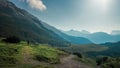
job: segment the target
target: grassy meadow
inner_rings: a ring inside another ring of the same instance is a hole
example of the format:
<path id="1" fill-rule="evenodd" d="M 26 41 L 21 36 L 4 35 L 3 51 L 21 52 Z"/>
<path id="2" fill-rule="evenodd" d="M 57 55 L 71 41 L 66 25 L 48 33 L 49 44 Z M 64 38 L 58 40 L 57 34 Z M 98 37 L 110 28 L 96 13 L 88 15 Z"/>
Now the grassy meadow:
<path id="1" fill-rule="evenodd" d="M 0 68 L 46 68 L 46 67 L 50 68 L 52 67 L 51 64 L 56 64 L 60 63 L 60 58 L 62 55 L 66 55 L 66 53 L 64 53 L 64 52 L 57 49 L 49 46 L 45 44 L 27 44 L 26 42 L 22 42 L 15 44 L 6 43 L 1 41 L 0 41 Z"/>

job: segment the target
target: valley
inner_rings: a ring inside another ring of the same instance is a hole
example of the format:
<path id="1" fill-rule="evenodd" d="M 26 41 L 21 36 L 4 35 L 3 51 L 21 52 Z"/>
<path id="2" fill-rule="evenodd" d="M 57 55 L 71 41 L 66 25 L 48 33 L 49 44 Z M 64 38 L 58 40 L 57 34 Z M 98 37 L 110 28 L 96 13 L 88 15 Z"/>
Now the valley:
<path id="1" fill-rule="evenodd" d="M 70 27 L 79 28 L 83 29 L 82 27 L 88 26 L 86 28 L 91 29 L 94 31 L 96 31 L 100 29 L 100 28 L 96 29 L 92 29 L 94 27 L 98 27 L 101 25 L 94 25 L 90 26 L 88 25 L 92 25 L 88 23 L 87 22 L 85 26 L 82 26 L 84 22 L 75 26 L 73 25 L 78 23 L 77 22 L 71 23 L 67 23 L 67 27 L 65 22 L 64 26 L 59 26 L 61 25 L 64 23 L 62 23 L 64 17 L 64 14 L 60 14 L 61 16 L 59 18 L 56 13 L 52 12 L 53 10 L 48 9 L 48 11 L 43 11 L 48 8 L 44 5 L 43 1 L 46 2 L 44 3 L 49 2 L 49 4 L 51 8 L 52 3 L 48 1 L 43 0 L 19 0 L 20 1 L 14 0 L 0 0 L 0 68 L 120 68 L 120 30 L 117 26 L 117 30 L 111 29 L 114 27 L 109 27 L 108 32 L 103 32 L 101 31 L 92 33 L 86 30 L 78 31 L 73 29 L 69 31 L 65 31 L 57 28 L 67 29 Z M 54 18 L 55 22 L 56 20 L 58 21 L 53 24 L 57 24 L 58 28 L 47 23 L 48 22 L 43 22 L 50 20 L 51 24 Z M 75 13 L 71 14 L 65 16 L 65 17 L 71 15 L 74 17 Z M 59 9 L 52 6 L 54 10 L 56 10 L 55 12 L 59 12 L 55 9 Z M 55 16 L 52 18 L 48 16 L 51 15 Z M 107 33 L 111 30 L 111 33 Z M 113 24 L 108 23 L 112 26 Z M 102 26 L 102 28 L 104 24 L 103 22 Z M 44 21 L 43 20 L 42 21 L 43 18 L 44 16 Z M 58 22 L 62 22 L 61 23 L 56 23 Z M 92 19 L 88 19 L 88 21 L 90 20 Z M 87 18 L 89 15 L 88 13 Z M 86 22 L 86 19 L 82 19 L 85 20 Z M 60 10 L 59 13 L 61 13 Z M 50 14 L 47 13 L 51 12 L 50 13 Z M 97 2 L 100 3 L 102 2 Z M 58 5 L 60 4 L 55 4 Z"/>

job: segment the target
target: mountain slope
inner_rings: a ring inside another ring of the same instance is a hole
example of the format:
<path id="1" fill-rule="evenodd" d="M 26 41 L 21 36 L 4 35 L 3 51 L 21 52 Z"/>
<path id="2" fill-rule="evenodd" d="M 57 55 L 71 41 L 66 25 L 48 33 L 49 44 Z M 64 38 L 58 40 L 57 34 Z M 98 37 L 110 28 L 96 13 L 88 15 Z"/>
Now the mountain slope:
<path id="1" fill-rule="evenodd" d="M 41 22 L 42 21 L 40 21 L 35 17 L 24 10 L 16 7 L 15 5 L 7 0 L 0 0 L 0 32 L 1 30 L 0 35 L 1 37 L 16 36 L 20 37 L 23 40 L 27 40 L 28 42 L 28 40 L 32 42 L 35 42 L 49 44 L 56 45 L 56 44 L 60 45 L 67 44 L 67 41 L 66 41 L 55 33 L 53 31 L 49 30 L 42 25 Z"/>
<path id="2" fill-rule="evenodd" d="M 54 27 L 47 24 L 43 22 L 41 22 L 44 26 L 45 27 L 53 31 L 60 36 L 66 40 L 72 43 L 73 44 L 91 44 L 92 42 L 86 38 L 82 37 L 77 37 L 68 35 L 55 28 Z"/>
<path id="3" fill-rule="evenodd" d="M 88 55 L 93 57 L 104 56 L 116 57 L 120 57 L 120 50 L 119 52 L 120 48 L 120 42 L 115 42 L 117 43 L 107 43 L 99 45 L 100 46 L 104 46 L 109 48 L 103 51 L 98 52 L 94 51 L 92 51 L 88 52 Z"/>

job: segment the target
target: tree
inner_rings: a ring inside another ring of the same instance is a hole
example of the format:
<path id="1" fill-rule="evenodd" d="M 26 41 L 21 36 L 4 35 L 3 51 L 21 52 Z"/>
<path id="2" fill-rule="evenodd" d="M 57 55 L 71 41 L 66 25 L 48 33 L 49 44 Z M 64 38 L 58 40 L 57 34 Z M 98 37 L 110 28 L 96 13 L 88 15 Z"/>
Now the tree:
<path id="1" fill-rule="evenodd" d="M 8 37 L 2 40 L 5 42 L 10 43 L 19 43 L 21 41 L 20 38 L 19 38 L 15 36 L 10 36 L 12 37 Z"/>
<path id="2" fill-rule="evenodd" d="M 108 57 L 100 57 L 100 58 L 96 60 L 98 66 L 99 65 L 100 65 L 104 63 L 108 60 Z"/>

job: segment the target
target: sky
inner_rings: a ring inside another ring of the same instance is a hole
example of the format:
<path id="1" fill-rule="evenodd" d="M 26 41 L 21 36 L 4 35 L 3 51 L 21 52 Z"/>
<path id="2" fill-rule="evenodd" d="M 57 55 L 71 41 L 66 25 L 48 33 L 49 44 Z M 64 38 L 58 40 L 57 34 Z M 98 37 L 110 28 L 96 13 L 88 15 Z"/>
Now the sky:
<path id="1" fill-rule="evenodd" d="M 105 32 L 109 33 L 113 30 L 120 30 L 120 0 L 9 0 L 11 1 L 17 5 L 19 7 L 26 10 L 35 16 L 39 18 L 38 19 L 51 25 L 61 30 L 65 30 L 64 31 L 73 29 L 76 30 L 80 31 L 82 30 L 86 30 L 90 32 Z"/>

